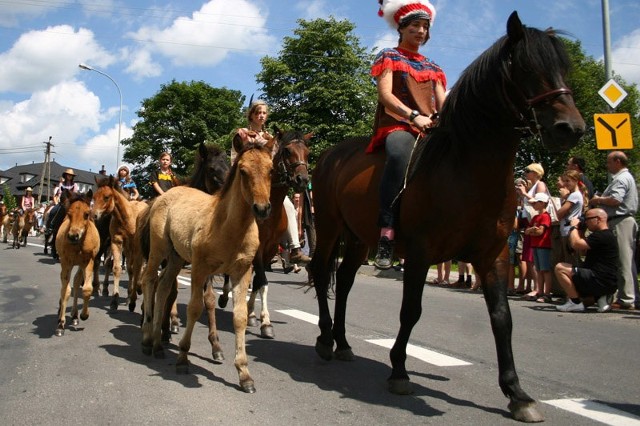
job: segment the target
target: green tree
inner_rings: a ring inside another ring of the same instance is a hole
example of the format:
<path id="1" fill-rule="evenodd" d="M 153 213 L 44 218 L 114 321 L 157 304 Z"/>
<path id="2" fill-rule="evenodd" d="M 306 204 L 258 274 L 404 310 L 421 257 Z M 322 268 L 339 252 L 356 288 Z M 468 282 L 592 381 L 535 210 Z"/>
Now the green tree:
<path id="1" fill-rule="evenodd" d="M 136 113 L 141 120 L 134 125 L 132 137 L 121 141 L 125 148 L 123 157 L 126 162 L 139 165 L 131 173 L 143 195 L 149 196 L 151 192 L 150 186 L 145 184 L 149 179 L 150 173 L 158 167 L 158 157 L 163 151 L 171 152 L 174 171 L 180 176 L 187 176 L 193 164 L 195 150 L 200 142 L 214 143 L 226 149 L 230 143 L 229 134 L 243 123 L 242 108 L 245 98 L 240 92 L 223 88 L 215 88 L 202 81 L 180 82 L 173 80 L 168 84 L 162 85 L 159 91 L 153 97 L 143 100 L 141 109 Z"/>
<path id="2" fill-rule="evenodd" d="M 604 63 L 585 54 L 579 41 L 563 39 L 572 64 L 572 69 L 567 79 L 567 83 L 573 92 L 573 98 L 587 125 L 586 133 L 578 144 L 568 152 L 558 153 L 551 153 L 545 150 L 537 140 L 530 138 L 524 141 L 521 145 L 518 154 L 516 168 L 519 172 L 532 162 L 539 162 L 543 164 L 546 174 L 545 180 L 549 183 L 553 192 L 557 177 L 563 173 L 567 161 L 570 156 L 576 156 L 584 158 L 586 162 L 586 173 L 593 182 L 596 189 L 602 191 L 607 185 L 606 157 L 610 151 L 604 151 L 598 150 L 596 145 L 593 116 L 597 113 L 609 113 L 610 109 L 607 103 L 599 96 L 598 92 L 608 79 L 605 75 Z M 628 113 L 633 117 L 638 117 L 640 110 L 640 96 L 636 86 L 628 84 L 619 76 L 614 76 L 615 80 L 623 87 L 628 94 L 627 98 L 616 108 L 616 112 L 623 112 Z M 640 156 L 637 149 L 625 151 L 630 161 L 630 170 L 636 177 L 640 176 Z M 633 138 L 636 143 L 640 142 L 640 128 L 632 125 L 633 133 Z"/>
<path id="3" fill-rule="evenodd" d="M 270 121 L 284 127 L 315 132 L 310 154 L 312 161 L 325 149 L 336 144 L 349 136 L 370 134 L 376 102 L 376 91 L 369 73 L 373 55 L 360 45 L 359 39 L 353 34 L 354 24 L 346 20 L 338 21 L 332 17 L 328 19 L 298 20 L 299 27 L 294 30 L 294 36 L 284 38 L 282 49 L 277 57 L 266 56 L 261 59 L 262 70 L 257 75 L 257 80 L 262 86 L 263 98 L 271 107 Z"/>
<path id="4" fill-rule="evenodd" d="M 3 201 L 6 206 L 8 211 L 9 211 L 17 207 L 17 202 L 8 185 L 7 184 L 3 184 Z"/>

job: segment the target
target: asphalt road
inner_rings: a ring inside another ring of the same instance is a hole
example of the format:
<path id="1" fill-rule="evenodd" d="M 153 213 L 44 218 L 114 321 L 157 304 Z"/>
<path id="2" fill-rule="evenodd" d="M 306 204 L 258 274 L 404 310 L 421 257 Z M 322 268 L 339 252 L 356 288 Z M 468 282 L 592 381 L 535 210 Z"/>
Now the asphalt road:
<path id="1" fill-rule="evenodd" d="M 386 391 L 386 379 L 390 372 L 387 347 L 397 333 L 402 281 L 399 272 L 370 277 L 371 268 L 362 268 L 351 293 L 347 322 L 348 339 L 357 357 L 356 362 L 322 361 L 315 353 L 317 310 L 314 292 L 303 288 L 304 273 L 284 275 L 277 267 L 269 275 L 269 305 L 277 339 L 261 340 L 257 327 L 246 330 L 249 367 L 258 391 L 250 395 L 240 392 L 233 362 L 233 337 L 230 306 L 218 312 L 218 326 L 227 361 L 220 365 L 212 363 L 204 317 L 194 331 L 190 374 L 179 375 L 175 373 L 176 346 L 183 329 L 170 344 L 165 360 L 142 355 L 139 309 L 131 314 L 123 303 L 115 314 L 109 311 L 109 298 L 99 296 L 91 298 L 89 319 L 69 328 L 63 337 L 54 337 L 59 290 L 59 265 L 43 254 L 36 238 L 31 245 L 16 251 L 0 243 L 0 421 L 2 425 L 115 424 L 198 424 L 327 425 L 469 424 L 480 425 L 513 424 L 498 385 L 495 350 L 482 293 L 429 286 L 424 290 L 422 318 L 414 330 L 407 365 L 415 391 L 412 396 L 395 396 Z M 514 353 L 522 388 L 538 401 L 549 425 L 640 424 L 640 390 L 637 363 L 640 347 L 638 336 L 640 312 L 561 314 L 551 305 L 513 299 L 510 303 L 514 320 Z M 179 310 L 184 324 L 189 290 L 188 274 L 180 281 Z"/>

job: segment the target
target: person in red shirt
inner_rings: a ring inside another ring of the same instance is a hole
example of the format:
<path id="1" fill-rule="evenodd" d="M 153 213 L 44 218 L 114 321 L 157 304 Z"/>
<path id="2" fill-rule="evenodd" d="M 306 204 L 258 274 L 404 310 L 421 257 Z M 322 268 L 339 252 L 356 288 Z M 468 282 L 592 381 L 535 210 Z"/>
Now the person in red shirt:
<path id="1" fill-rule="evenodd" d="M 552 249 L 551 240 L 551 218 L 546 209 L 550 197 L 545 193 L 536 193 L 534 197 L 528 201 L 538 213 L 532 219 L 529 227 L 524 230 L 525 234 L 531 236 L 531 245 L 534 251 L 534 263 L 537 273 L 537 278 L 536 282 L 538 295 L 536 301 L 541 303 L 545 302 L 547 303 L 551 302 L 552 272 L 551 263 L 551 253 Z"/>

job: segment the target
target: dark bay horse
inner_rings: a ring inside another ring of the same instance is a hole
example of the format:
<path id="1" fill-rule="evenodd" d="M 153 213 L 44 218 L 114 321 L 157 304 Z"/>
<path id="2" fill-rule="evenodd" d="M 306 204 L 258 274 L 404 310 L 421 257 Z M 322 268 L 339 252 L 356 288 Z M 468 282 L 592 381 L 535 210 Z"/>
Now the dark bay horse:
<path id="1" fill-rule="evenodd" d="M 276 128 L 275 137 L 277 149 L 273 159 L 274 172 L 271 178 L 271 189 L 270 200 L 272 208 L 272 214 L 266 219 L 258 223 L 260 239 L 260 244 L 253 263 L 255 275 L 252 284 L 252 289 L 248 303 L 248 324 L 252 326 L 257 325 L 256 315 L 254 311 L 256 296 L 260 294 L 261 303 L 260 328 L 262 338 L 274 338 L 274 333 L 268 309 L 268 282 L 265 268 L 277 252 L 278 245 L 287 229 L 287 217 L 284 210 L 283 202 L 291 188 L 296 192 L 301 192 L 305 190 L 309 181 L 308 166 L 308 160 L 309 150 L 306 143 L 312 138 L 312 133 L 306 134 L 299 131 L 282 131 Z M 219 305 L 224 308 L 228 300 L 228 279 L 226 279 L 222 294 L 219 299 Z"/>
<path id="2" fill-rule="evenodd" d="M 411 163 L 409 177 L 397 211 L 396 254 L 405 258 L 400 328 L 390 355 L 392 371 L 388 381 L 390 391 L 397 394 L 411 394 L 411 385 L 405 366 L 406 348 L 412 329 L 420 318 L 423 288 L 430 265 L 453 258 L 472 263 L 480 277 L 497 349 L 500 388 L 510 400 L 509 408 L 515 419 L 523 421 L 542 421 L 536 402 L 521 389 L 515 368 L 511 343 L 512 323 L 507 297 L 508 254 L 505 243 L 512 223 L 516 204 L 516 196 L 513 185 L 513 171 L 516 151 L 524 127 L 538 133 L 547 148 L 560 150 L 573 146 L 585 131 L 585 124 L 564 81 L 570 63 L 562 43 L 552 30 L 543 31 L 523 26 L 515 11 L 507 21 L 507 35 L 501 38 L 467 68 L 451 91 L 443 107 L 439 124 L 429 136 L 420 140 Z M 360 138 L 339 144 L 321 156 L 313 175 L 317 246 L 310 268 L 317 293 L 320 334 L 316 343 L 316 352 L 323 358 L 353 359 L 353 354 L 345 336 L 345 320 L 348 294 L 358 268 L 366 258 L 368 249 L 376 246 L 379 234 L 377 225 L 379 182 L 385 159 L 384 153 L 364 154 L 368 138 Z M 332 323 L 327 294 L 340 236 L 345 240 L 344 258 L 336 272 L 335 318 Z M 443 201 L 442 194 L 457 194 Z"/>

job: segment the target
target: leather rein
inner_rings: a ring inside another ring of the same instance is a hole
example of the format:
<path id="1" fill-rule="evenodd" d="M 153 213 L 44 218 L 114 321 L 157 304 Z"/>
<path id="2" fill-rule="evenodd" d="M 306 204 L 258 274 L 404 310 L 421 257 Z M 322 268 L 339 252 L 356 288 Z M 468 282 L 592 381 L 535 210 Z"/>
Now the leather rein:
<path id="1" fill-rule="evenodd" d="M 284 158 L 283 152 L 285 147 L 291 144 L 301 144 L 306 145 L 304 139 L 294 139 L 282 145 L 278 142 L 279 147 L 274 158 L 274 167 L 276 175 L 276 179 L 272 184 L 272 186 L 293 186 L 295 179 L 295 170 L 300 166 L 304 166 L 308 173 L 309 166 L 308 162 L 302 161 L 290 162 Z"/>

